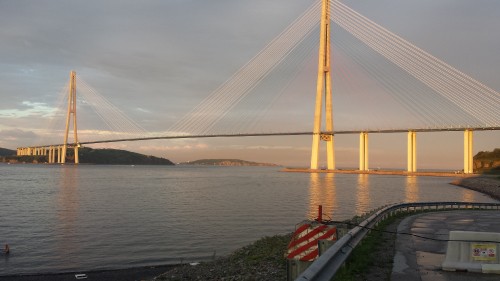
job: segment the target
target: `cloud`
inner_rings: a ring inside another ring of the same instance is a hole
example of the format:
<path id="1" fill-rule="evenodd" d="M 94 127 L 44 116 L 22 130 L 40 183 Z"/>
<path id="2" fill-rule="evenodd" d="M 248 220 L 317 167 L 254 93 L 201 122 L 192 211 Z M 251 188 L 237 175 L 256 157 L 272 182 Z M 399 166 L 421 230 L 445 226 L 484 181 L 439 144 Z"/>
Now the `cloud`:
<path id="1" fill-rule="evenodd" d="M 38 135 L 32 131 L 28 131 L 17 129 L 9 129 L 5 130 L 0 130 L 0 147 L 8 148 L 7 147 L 11 148 L 25 146 L 33 141 Z"/>
<path id="2" fill-rule="evenodd" d="M 0 110 L 0 118 L 11 118 L 32 117 L 49 117 L 53 115 L 58 110 L 44 103 L 38 102 L 23 101 L 20 107 L 23 107 L 20 109 L 4 109 Z"/>

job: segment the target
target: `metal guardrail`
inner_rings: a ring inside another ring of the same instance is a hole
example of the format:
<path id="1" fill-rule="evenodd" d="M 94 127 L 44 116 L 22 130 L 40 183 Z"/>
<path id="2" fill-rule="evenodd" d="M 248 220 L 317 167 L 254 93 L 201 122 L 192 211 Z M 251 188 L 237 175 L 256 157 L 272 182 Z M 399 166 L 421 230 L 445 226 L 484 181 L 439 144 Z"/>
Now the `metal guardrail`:
<path id="1" fill-rule="evenodd" d="M 300 276 L 295 279 L 296 281 L 327 280 L 331 280 L 339 269 L 345 262 L 353 250 L 366 235 L 369 231 L 369 228 L 373 228 L 380 222 L 392 216 L 402 212 L 435 211 L 461 210 L 465 209 L 470 210 L 500 210 L 500 203 L 480 203 L 458 202 L 424 202 L 422 203 L 407 203 L 391 205 L 379 210 L 355 227 L 342 237 L 322 255 L 309 266 Z"/>

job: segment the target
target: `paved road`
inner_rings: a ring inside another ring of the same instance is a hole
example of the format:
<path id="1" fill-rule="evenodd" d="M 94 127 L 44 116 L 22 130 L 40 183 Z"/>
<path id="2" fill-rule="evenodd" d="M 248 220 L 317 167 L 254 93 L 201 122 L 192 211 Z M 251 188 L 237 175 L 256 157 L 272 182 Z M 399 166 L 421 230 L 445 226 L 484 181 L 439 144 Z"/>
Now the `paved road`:
<path id="1" fill-rule="evenodd" d="M 500 280 L 500 274 L 489 274 L 465 272 L 450 272 L 441 270 L 441 265 L 445 258 L 447 242 L 436 241 L 424 239 L 408 235 L 398 235 L 396 242 L 396 252 L 394 260 L 393 272 L 391 278 L 392 281 L 438 281 L 493 280 Z M 408 217 L 401 222 L 398 228 L 398 232 L 403 232 L 440 239 L 448 239 L 449 232 L 454 230 L 488 232 L 500 232 L 500 211 L 474 211 L 450 211 L 438 212 L 416 215 Z"/>

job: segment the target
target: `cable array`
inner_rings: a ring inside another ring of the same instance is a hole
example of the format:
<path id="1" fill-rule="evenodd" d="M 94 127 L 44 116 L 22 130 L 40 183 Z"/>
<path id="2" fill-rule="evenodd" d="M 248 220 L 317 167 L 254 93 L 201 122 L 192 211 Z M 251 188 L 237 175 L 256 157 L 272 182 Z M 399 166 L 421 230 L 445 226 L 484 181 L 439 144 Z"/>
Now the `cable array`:
<path id="1" fill-rule="evenodd" d="M 295 108 L 289 108 L 285 111 L 279 109 L 281 103 L 286 103 L 289 97 L 288 92 L 294 92 L 293 85 L 296 79 L 304 68 L 313 51 L 317 49 L 317 40 L 308 40 L 310 37 L 317 38 L 316 27 L 291 51 L 288 58 L 280 63 L 267 75 L 237 104 L 212 127 L 210 133 L 229 132 L 233 133 L 246 132 L 263 132 L 267 129 L 274 129 L 275 127 L 269 127 L 268 124 L 276 124 L 281 119 L 290 120 L 289 112 L 296 112 Z M 287 122 L 291 127 L 287 128 L 289 131 L 299 130 L 293 123 Z M 284 126 L 280 126 L 280 130 L 285 130 Z"/>
<path id="2" fill-rule="evenodd" d="M 78 83 L 77 91 L 81 94 L 77 96 L 84 99 L 82 100 L 91 107 L 95 113 L 114 134 L 118 133 L 122 135 L 135 136 L 142 136 L 148 132 L 126 115 L 109 101 L 83 80 L 77 76 L 77 85 Z"/>
<path id="3" fill-rule="evenodd" d="M 500 105 L 500 94 L 494 90 L 440 60 L 363 16 L 337 0 L 332 0 L 333 15 L 332 20 L 347 31 L 383 56 L 444 97 L 472 116 L 478 121 L 473 125 L 494 126 L 500 123 L 498 112 Z"/>
<path id="4" fill-rule="evenodd" d="M 334 45 L 340 56 L 347 57 L 352 61 L 350 67 L 335 65 L 333 78 L 334 95 L 354 95 L 345 99 L 358 103 L 357 108 L 363 108 L 363 114 L 355 114 L 363 126 L 355 129 L 380 129 L 384 126 L 396 125 L 397 126 L 434 128 L 451 127 L 457 124 L 476 124 L 478 120 L 429 87 L 381 56 L 378 56 L 376 52 L 353 37 L 345 34 L 344 29 L 338 28 Z M 354 71 L 363 73 L 373 81 L 372 85 L 363 87 L 357 86 L 359 77 L 344 73 Z M 393 99 L 403 111 L 387 106 L 386 102 L 381 100 L 387 98 Z M 337 129 L 350 125 L 349 129 L 354 129 L 352 119 L 350 124 L 338 124 Z M 395 111 L 396 117 L 392 120 L 386 119 L 391 116 L 389 111 Z M 411 118 L 396 118 L 399 113 L 411 116 Z M 355 95 L 363 95 L 357 101 Z M 404 121 L 404 124 L 397 124 L 399 120 Z"/>
<path id="5" fill-rule="evenodd" d="M 320 2 L 316 1 L 313 5 L 278 36 L 274 39 L 253 58 L 197 106 L 192 110 L 182 119 L 169 129 L 170 133 L 183 134 L 202 134 L 207 132 L 268 75 L 274 69 L 279 65 L 319 22 L 318 12 L 320 8 Z"/>

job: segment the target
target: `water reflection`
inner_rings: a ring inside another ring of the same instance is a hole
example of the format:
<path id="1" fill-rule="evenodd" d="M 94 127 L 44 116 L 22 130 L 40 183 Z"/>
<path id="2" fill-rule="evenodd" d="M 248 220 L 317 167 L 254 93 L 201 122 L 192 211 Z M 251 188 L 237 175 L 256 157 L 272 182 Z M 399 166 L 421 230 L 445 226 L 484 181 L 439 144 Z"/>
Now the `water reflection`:
<path id="1" fill-rule="evenodd" d="M 360 174 L 359 173 L 357 182 L 358 182 L 356 198 L 356 211 L 357 215 L 359 215 L 367 212 L 371 210 L 369 209 L 370 203 L 370 196 L 369 179 L 369 175 L 367 174 Z"/>
<path id="2" fill-rule="evenodd" d="M 337 206 L 336 197 L 336 193 L 335 178 L 333 173 L 312 173 L 310 174 L 309 195 L 310 198 L 309 203 L 309 209 L 308 216 L 310 219 L 317 218 L 318 214 L 318 205 L 322 205 L 323 209 L 324 219 L 330 219 L 333 215 L 336 204 Z"/>
<path id="3" fill-rule="evenodd" d="M 60 169 L 59 188 L 57 203 L 57 218 L 58 216 L 57 235 L 59 236 L 56 254 L 60 254 L 70 264 L 69 254 L 78 251 L 78 245 L 76 237 L 77 227 L 76 223 L 79 209 L 78 190 L 78 166 L 65 166 Z"/>
<path id="4" fill-rule="evenodd" d="M 407 176 L 406 178 L 405 197 L 405 202 L 419 202 L 419 198 L 418 177 L 416 176 Z"/>
<path id="5" fill-rule="evenodd" d="M 475 192 L 472 190 L 466 188 L 462 188 L 462 202 L 474 202 L 475 200 Z"/>

